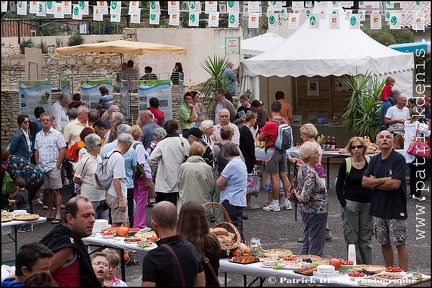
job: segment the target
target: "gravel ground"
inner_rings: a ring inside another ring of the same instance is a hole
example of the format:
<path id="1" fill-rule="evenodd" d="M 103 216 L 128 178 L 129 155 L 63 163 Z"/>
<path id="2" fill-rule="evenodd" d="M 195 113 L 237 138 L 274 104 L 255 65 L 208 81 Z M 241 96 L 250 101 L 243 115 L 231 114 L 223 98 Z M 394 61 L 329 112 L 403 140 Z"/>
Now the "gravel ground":
<path id="1" fill-rule="evenodd" d="M 299 252 L 301 244 L 296 241 L 298 237 L 302 235 L 302 225 L 298 211 L 299 220 L 295 222 L 294 215 L 294 210 L 283 210 L 279 212 L 266 212 L 261 210 L 247 211 L 249 219 L 244 221 L 245 237 L 248 241 L 253 237 L 260 237 L 263 248 L 289 248 L 295 253 Z M 409 262 L 410 270 L 418 271 L 431 276 L 431 232 L 430 193 L 429 188 L 427 192 L 423 193 L 427 200 L 423 202 L 415 202 L 411 199 L 408 200 L 409 228 L 408 250 L 410 255 Z M 340 206 L 337 200 L 333 184 L 340 164 L 330 164 L 329 210 L 328 223 L 334 238 L 326 243 L 323 257 L 347 258 L 347 249 L 344 242 L 340 214 Z M 138 252 L 130 254 L 136 265 L 126 266 L 126 281 L 130 287 L 141 286 L 141 266 L 143 253 Z M 34 231 L 29 233 L 22 233 L 18 234 L 19 245 L 39 240 L 54 226 L 49 222 L 35 226 Z M 384 265 L 380 247 L 374 238 L 373 245 L 373 264 Z M 240 275 L 228 274 L 227 286 L 232 287 L 243 287 L 243 277 Z M 2 244 L 2 259 L 13 259 L 13 244 Z M 261 191 L 258 197 L 252 200 L 256 203 L 263 205 L 267 200 L 267 192 Z M 63 190 L 63 204 L 70 198 L 69 189 L 66 185 Z M 270 284 L 266 280 L 263 285 L 279 287 L 287 286 L 287 284 Z M 36 205 L 36 212 L 43 216 L 45 212 L 40 205 Z M 2 235 L 2 243 L 8 240 L 8 235 Z M 222 285 L 224 281 L 223 274 L 219 274 Z M 426 184 L 428 188 L 431 184 L 429 179 Z M 430 283 L 428 283 L 423 287 L 430 287 Z M 249 282 L 254 279 L 248 277 Z M 394 258 L 397 259 L 397 251 Z M 149 217 L 147 223 L 150 224 Z"/>

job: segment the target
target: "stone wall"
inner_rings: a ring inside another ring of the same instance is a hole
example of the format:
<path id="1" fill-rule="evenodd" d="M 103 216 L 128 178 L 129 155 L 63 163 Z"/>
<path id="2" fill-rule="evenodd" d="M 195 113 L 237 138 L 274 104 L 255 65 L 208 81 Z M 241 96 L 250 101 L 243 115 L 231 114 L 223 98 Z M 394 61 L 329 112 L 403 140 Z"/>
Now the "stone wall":
<path id="1" fill-rule="evenodd" d="M 73 91 L 79 90 L 80 81 L 91 79 L 112 79 L 115 87 L 116 82 L 115 78 L 121 62 L 120 56 L 116 54 L 102 54 L 92 53 L 68 55 L 60 57 L 54 56 L 53 47 L 49 47 L 48 54 L 42 54 L 42 75 L 38 75 L 38 80 L 47 80 L 51 81 L 52 89 L 60 87 L 60 80 L 67 80 L 71 81 L 71 87 Z M 19 80 L 27 80 L 25 73 L 25 55 L 20 53 L 19 46 L 1 46 L 1 106 L 1 140 L 3 143 L 8 142 L 11 137 L 16 131 L 18 127 L 16 121 L 17 117 L 20 113 L 19 104 Z M 178 110 L 181 100 L 179 86 L 173 86 L 172 93 L 173 119 L 178 119 Z M 131 98 L 131 112 L 133 125 L 138 117 L 137 98 L 135 93 Z M 124 29 L 122 38 L 136 40 L 136 29 Z M 52 103 L 56 102 L 59 96 L 58 93 L 52 93 Z M 129 59 L 133 59 L 134 56 L 129 55 Z"/>

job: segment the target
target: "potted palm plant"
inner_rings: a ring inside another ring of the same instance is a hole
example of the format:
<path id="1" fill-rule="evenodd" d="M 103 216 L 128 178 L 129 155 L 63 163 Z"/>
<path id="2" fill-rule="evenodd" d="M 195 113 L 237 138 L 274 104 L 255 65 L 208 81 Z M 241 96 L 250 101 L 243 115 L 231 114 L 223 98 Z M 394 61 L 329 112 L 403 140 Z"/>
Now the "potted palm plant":
<path id="1" fill-rule="evenodd" d="M 352 90 L 352 94 L 344 111 L 343 120 L 347 131 L 352 130 L 357 136 L 367 136 L 371 139 L 374 139 L 379 132 L 379 126 L 381 103 L 379 96 L 385 81 L 378 79 L 378 77 L 371 75 L 371 72 L 368 72 L 364 75 L 346 75 L 338 79 Z"/>
<path id="2" fill-rule="evenodd" d="M 213 56 L 213 57 L 208 56 L 204 62 L 201 66 L 210 76 L 210 77 L 207 81 L 203 83 L 202 93 L 204 96 L 204 105 L 206 105 L 207 111 L 211 112 L 212 109 L 208 109 L 210 108 L 214 100 L 214 90 L 217 88 L 222 88 L 225 92 L 231 87 L 226 77 L 223 77 L 223 73 L 226 68 L 228 63 L 228 59 L 224 57 Z M 211 120 L 213 115 L 209 115 Z"/>

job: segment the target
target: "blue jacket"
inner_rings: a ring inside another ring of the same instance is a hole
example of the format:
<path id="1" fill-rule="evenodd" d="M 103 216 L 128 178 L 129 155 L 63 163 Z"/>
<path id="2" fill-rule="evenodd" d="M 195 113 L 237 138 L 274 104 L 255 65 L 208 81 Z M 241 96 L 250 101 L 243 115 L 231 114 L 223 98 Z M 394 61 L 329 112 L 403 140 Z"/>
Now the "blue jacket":
<path id="1" fill-rule="evenodd" d="M 12 278 L 7 278 L 2 281 L 1 283 L 1 287 L 25 287 L 23 282 L 13 282 L 17 279 L 14 277 L 10 277 Z"/>
<path id="2" fill-rule="evenodd" d="M 12 136 L 9 147 L 8 151 L 13 155 L 23 157 L 30 161 L 31 157 L 29 150 L 28 143 L 25 135 L 21 128 L 19 128 L 16 133 Z"/>

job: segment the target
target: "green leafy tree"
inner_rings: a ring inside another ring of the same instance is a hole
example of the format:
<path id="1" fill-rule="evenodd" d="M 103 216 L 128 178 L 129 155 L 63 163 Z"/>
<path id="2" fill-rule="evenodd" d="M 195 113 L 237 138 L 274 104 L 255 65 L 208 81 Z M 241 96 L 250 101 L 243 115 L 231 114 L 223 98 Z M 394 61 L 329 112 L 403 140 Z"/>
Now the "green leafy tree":
<path id="1" fill-rule="evenodd" d="M 20 52 L 21 54 L 25 54 L 25 47 L 31 48 L 35 48 L 36 47 L 32 40 L 30 39 L 23 39 L 20 44 L 19 47 L 20 45 Z"/>

